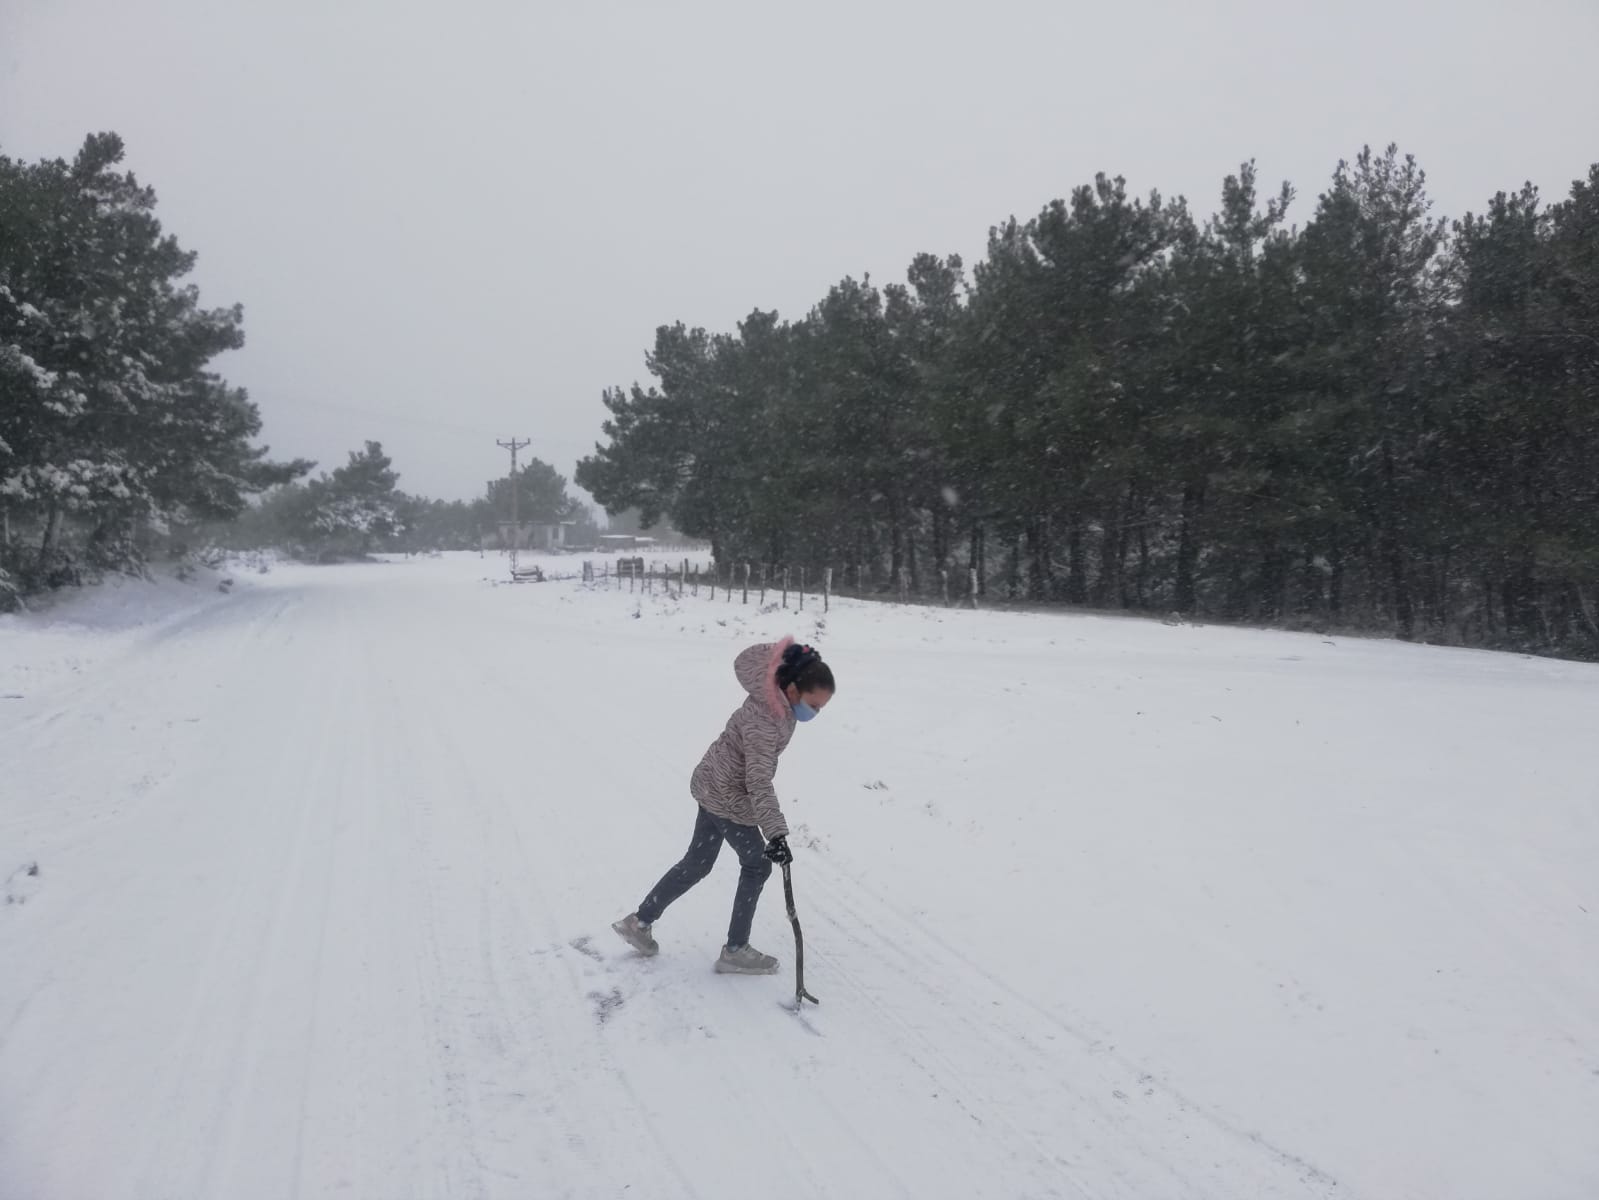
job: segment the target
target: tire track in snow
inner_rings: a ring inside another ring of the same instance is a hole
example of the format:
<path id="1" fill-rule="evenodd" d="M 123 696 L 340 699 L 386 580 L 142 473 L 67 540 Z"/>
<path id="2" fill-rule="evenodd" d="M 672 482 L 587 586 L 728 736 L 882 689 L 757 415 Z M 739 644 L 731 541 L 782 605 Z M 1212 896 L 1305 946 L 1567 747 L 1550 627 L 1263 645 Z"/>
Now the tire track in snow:
<path id="1" fill-rule="evenodd" d="M 443 1198 L 477 1200 L 492 1195 L 488 1179 L 497 1174 L 478 1146 L 478 1084 L 468 1047 L 478 1040 L 495 1056 L 509 1052 L 505 1040 L 497 1035 L 505 985 L 481 952 L 493 919 L 490 893 L 481 886 L 481 875 L 493 865 L 471 855 L 470 848 L 493 848 L 479 827 L 477 811 L 462 802 L 462 780 L 438 772 L 438 747 L 457 711 L 436 708 L 438 696 L 409 694 L 393 683 L 373 690 L 382 700 L 377 724 L 386 731 L 393 787 L 387 789 L 391 818 L 403 820 L 402 856 L 415 864 L 414 886 L 420 891 L 420 917 L 414 931 L 415 977 L 429 1081 L 426 1095 L 448 1138 L 438 1149 L 440 1177 L 425 1182 Z M 363 668 L 368 679 L 380 679 L 390 670 L 396 630 L 378 626 L 382 639 L 367 642 Z M 475 872 L 480 881 L 463 889 L 457 881 Z M 414 647 L 412 659 L 431 653 L 431 648 Z M 464 929 L 461 918 L 470 913 L 476 919 Z"/>
<path id="2" fill-rule="evenodd" d="M 605 1057 L 592 1018 L 574 1001 L 585 996 L 580 953 L 572 952 L 559 934 L 551 897 L 536 881 L 550 873 L 529 851 L 511 812 L 504 784 L 482 784 L 482 755 L 469 755 L 461 746 L 461 728 L 447 711 L 415 726 L 428 773 L 451 791 L 450 813 L 432 835 L 460 840 L 463 851 L 478 856 L 479 921 L 476 964 L 486 987 L 473 990 L 470 1000 L 478 1009 L 469 1029 L 441 1006 L 441 1022 L 451 1022 L 458 1045 L 474 1039 L 490 1053 L 460 1066 L 471 1082 L 470 1106 L 491 1125 L 516 1124 L 523 1138 L 538 1137 L 547 1179 L 606 1177 L 606 1152 L 588 1145 L 596 1130 L 609 1133 L 599 1140 L 608 1147 L 627 1141 L 624 1121 L 636 1119 L 655 1144 L 662 1165 L 687 1196 L 695 1194 L 669 1148 L 655 1133 L 645 1114 L 616 1114 L 604 1102 L 590 1102 L 578 1076 L 604 1076 L 617 1070 Z M 447 695 L 482 689 L 484 677 L 466 673 L 461 658 L 447 654 L 439 658 L 454 686 L 441 690 Z M 553 1095 L 534 1070 L 565 1081 L 561 1100 L 546 1102 L 534 1121 L 528 1111 L 538 1094 Z M 534 961 L 557 964 L 566 980 L 566 988 L 541 987 L 533 973 Z M 501 744 L 492 732 L 479 731 L 479 747 Z M 563 1060 L 576 1052 L 583 1058 L 578 1067 Z M 478 1127 L 472 1134 L 493 1139 L 492 1131 Z M 523 1102 L 507 1106 L 497 1102 L 506 1097 Z"/>
<path id="3" fill-rule="evenodd" d="M 212 940 L 194 984 L 184 1021 L 182 1039 L 157 1090 L 165 1099 L 151 1110 L 164 1115 L 161 1128 L 147 1142 L 136 1172 L 138 1196 L 258 1194 L 264 1180 L 238 1181 L 238 1163 L 245 1155 L 245 1110 L 257 1097 L 254 1081 L 262 1066 L 264 1028 L 284 1015 L 268 1009 L 268 997 L 291 997 L 315 1007 L 316 995 L 298 996 L 292 982 L 274 984 L 289 945 L 293 907 L 309 871 L 313 828 L 323 818 L 329 791 L 322 785 L 338 752 L 338 725 L 317 719 L 321 703 L 340 708 L 350 689 L 342 657 L 306 672 L 286 653 L 268 655 L 261 643 L 284 609 L 279 604 L 235 646 L 240 660 L 248 649 L 275 665 L 248 694 L 246 709 L 259 719 L 235 724 L 265 726 L 292 713 L 295 731 L 278 731 L 283 742 L 312 746 L 311 754 L 281 754 L 268 778 L 274 781 L 252 794 L 238 792 L 223 800 L 244 823 L 209 848 L 231 856 L 217 865 L 232 879 L 225 901 L 212 913 Z M 294 804 L 289 822 L 270 806 L 285 799 Z M 291 830 L 283 859 L 274 856 L 284 829 Z M 271 1159 L 282 1164 L 286 1147 L 272 1146 Z M 211 796 L 190 791 L 190 802 L 216 802 Z M 193 630 L 185 623 L 164 632 L 173 637 Z M 310 1057 L 308 1042 L 299 1048 L 302 1064 Z M 278 689 L 286 684 L 296 694 L 292 701 Z M 322 865 L 323 893 L 331 864 Z"/>
<path id="4" fill-rule="evenodd" d="M 259 644 L 269 638 L 284 640 L 291 636 L 280 620 L 300 605 L 298 594 L 248 592 L 234 605 L 214 605 L 155 631 L 109 661 L 96 667 L 94 675 L 50 692 L 51 708 L 0 731 L 0 762 L 13 756 L 45 764 L 28 772 L 33 794 L 15 806 L 15 814 L 0 820 L 0 833 L 9 844 L 22 844 L 36 825 L 48 828 L 48 849 L 58 852 L 147 816 L 147 811 L 193 765 L 166 755 L 166 739 L 155 737 L 136 747 L 136 761 L 123 771 L 129 784 L 114 796 L 101 795 L 75 801 L 85 814 L 77 819 L 62 819 L 61 801 L 77 791 L 70 782 L 80 777 L 82 746 L 104 740 L 84 724 L 104 727 L 111 720 L 136 724 L 151 722 L 150 702 L 171 704 L 172 697 L 193 689 L 196 679 L 242 677 L 241 665 L 259 655 Z M 195 657 L 182 639 L 198 640 L 208 635 L 227 637 L 225 655 L 209 642 L 204 673 L 195 671 Z M 174 642 L 162 658 L 143 653 L 164 642 Z M 169 721 L 194 721 L 193 715 L 168 714 Z"/>
<path id="5" fill-rule="evenodd" d="M 299 1062 L 282 1073 L 297 1078 L 298 1088 L 270 1100 L 295 1100 L 294 1110 L 279 1118 L 292 1129 L 293 1146 L 285 1174 L 288 1181 L 299 1181 L 303 1156 L 303 1117 L 310 1085 L 311 1054 L 322 997 L 322 966 L 337 842 L 330 834 L 317 846 L 316 826 L 331 824 L 329 809 L 349 803 L 334 759 L 348 747 L 347 739 L 334 737 L 335 727 L 324 723 L 316 752 L 310 759 L 301 782 L 301 803 L 292 846 L 274 899 L 272 923 L 244 1019 L 248 1033 L 234 1085 L 247 1096 L 255 1096 L 266 1055 L 263 1034 L 268 1017 L 281 1024 L 291 1005 L 306 1012 L 304 1041 L 286 1051 Z M 219 1148 L 220 1179 L 212 1194 L 240 1196 L 245 1189 L 239 1175 L 254 1168 L 246 1134 L 261 1127 L 246 1116 L 247 1106 L 235 1103 Z M 311 971 L 308 977 L 296 975 L 288 962 L 292 939 L 304 935 Z M 335 708 L 344 708 L 350 694 L 346 672 L 336 671 Z M 295 920 L 301 902 L 307 903 L 309 922 Z M 286 977 L 275 988 L 266 985 L 281 973 Z M 278 1045 L 273 1054 L 285 1054 L 285 1046 Z"/>
<path id="6" fill-rule="evenodd" d="M 0 753 L 8 749 L 13 742 L 37 746 L 33 735 L 108 709 L 117 709 L 125 696 L 128 675 L 160 674 L 168 680 L 181 676 L 183 663 L 170 663 L 149 653 L 160 646 L 210 633 L 226 632 L 236 634 L 233 659 L 244 658 L 258 640 L 272 633 L 272 624 L 301 603 L 299 591 L 265 590 L 244 591 L 148 629 L 105 660 L 93 664 L 88 675 L 57 682 L 42 692 L 47 708 L 26 715 L 0 731 Z M 70 744 L 82 739 L 76 730 L 65 739 Z M 268 610 L 264 617 L 256 613 L 261 608 Z"/>
<path id="7" fill-rule="evenodd" d="M 1307 1196 L 1351 1195 L 1322 1170 L 1201 1105 L 1119 1053 L 1080 1032 L 979 965 L 869 887 L 826 863 L 830 896 L 855 893 L 843 906 L 844 920 L 828 905 L 818 915 L 864 961 L 898 962 L 892 977 L 936 980 L 960 974 L 964 1002 L 933 984 L 925 990 L 938 998 L 940 1009 L 962 1024 L 960 1035 L 937 1042 L 900 1020 L 908 1032 L 937 1054 L 941 1045 L 983 1046 L 992 1061 L 1009 1061 L 1011 1078 L 1037 1071 L 1043 1063 L 1056 1078 L 1079 1080 L 1085 1065 L 1093 1071 L 1101 1091 L 1097 1098 L 1074 1084 L 1074 1098 L 1087 1108 L 1090 1122 L 1115 1128 L 1117 1140 L 1132 1140 L 1138 1145 L 1137 1163 L 1159 1163 L 1166 1181 L 1181 1188 L 1168 1194 L 1228 1197 L 1236 1194 L 1240 1176 L 1255 1173 L 1247 1161 L 1237 1163 L 1240 1174 L 1221 1173 L 1196 1192 L 1177 1164 L 1191 1164 L 1191 1148 L 1175 1155 L 1148 1127 L 1157 1115 L 1134 1116 L 1133 1096 L 1156 1100 L 1167 1110 L 1157 1118 L 1181 1141 L 1193 1136 L 1183 1129 L 1197 1122 L 1227 1139 L 1252 1159 L 1256 1151 L 1293 1178 L 1286 1182 Z M 974 979 L 989 992 L 991 1010 L 1026 1009 L 1034 1019 L 1065 1034 L 1077 1050 L 1067 1051 L 1041 1043 L 1010 1020 L 984 1020 L 962 1012 L 963 1004 L 969 1004 Z M 817 959 L 836 966 L 842 978 L 878 1010 L 895 1011 L 862 984 L 849 960 L 827 949 L 823 940 Z M 867 918 L 867 913 L 891 914 L 895 921 L 892 931 Z M 1151 1195 L 1152 1180 L 1137 1179 L 1139 1195 Z M 1041 1149 L 1046 1145 L 1039 1132 L 1030 1132 L 1028 1140 Z M 950 1070 L 958 1077 L 972 1073 L 950 1062 Z M 1103 1100 L 1106 1095 L 1121 1102 L 1120 1111 Z M 1002 1111 L 1005 1105 L 990 1097 L 994 1109 Z"/>

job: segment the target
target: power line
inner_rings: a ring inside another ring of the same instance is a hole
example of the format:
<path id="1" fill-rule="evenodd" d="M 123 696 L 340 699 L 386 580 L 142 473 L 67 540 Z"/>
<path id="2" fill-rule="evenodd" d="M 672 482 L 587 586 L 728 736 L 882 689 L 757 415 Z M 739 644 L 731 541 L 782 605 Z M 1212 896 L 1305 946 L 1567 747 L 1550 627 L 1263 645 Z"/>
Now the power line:
<path id="1" fill-rule="evenodd" d="M 393 421 L 417 427 L 446 431 L 464 438 L 479 438 L 490 436 L 485 426 L 472 427 L 450 422 L 381 411 L 356 405 L 330 401 L 309 401 L 296 398 L 271 400 L 272 406 L 283 405 L 303 411 L 347 414 L 372 418 L 379 421 Z M 574 461 L 581 459 L 599 444 L 590 436 L 578 437 L 547 437 L 546 445 L 551 446 L 561 454 L 570 454 Z M 257 401 L 264 422 L 270 417 L 270 412 Z"/>
<path id="2" fill-rule="evenodd" d="M 264 419 L 269 417 L 272 409 L 281 406 L 313 412 L 339 413 L 370 418 L 381 421 L 392 421 L 422 427 L 447 431 L 465 436 L 478 437 L 486 436 L 486 427 L 472 427 L 431 418 L 413 416 L 334 401 L 313 401 L 290 397 L 279 397 L 266 402 L 255 401 Z"/>

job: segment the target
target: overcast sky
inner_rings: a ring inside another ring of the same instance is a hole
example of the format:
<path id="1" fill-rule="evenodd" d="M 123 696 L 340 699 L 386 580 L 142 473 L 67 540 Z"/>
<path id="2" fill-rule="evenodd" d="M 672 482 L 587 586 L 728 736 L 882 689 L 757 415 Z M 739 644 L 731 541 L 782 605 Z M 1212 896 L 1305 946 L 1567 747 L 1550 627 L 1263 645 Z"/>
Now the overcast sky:
<path id="1" fill-rule="evenodd" d="M 1012 214 L 1025 218 L 1098 171 L 1125 174 L 1133 191 L 1186 195 L 1198 215 L 1212 212 L 1222 177 L 1253 156 L 1267 192 L 1285 177 L 1299 189 L 1302 224 L 1338 159 L 1395 140 L 1426 168 L 1437 212 L 1454 216 L 1530 179 L 1553 201 L 1599 157 L 1599 0 L 1214 0 L 771 3 L 541 3 L 536 0 L 0 0 L 0 154 L 70 157 L 90 130 L 116 130 L 128 144 L 128 165 L 158 191 L 164 224 L 201 257 L 196 275 L 206 304 L 244 303 L 248 346 L 215 364 L 259 403 L 273 452 L 336 466 L 366 438 L 382 440 L 409 491 L 445 498 L 472 497 L 507 464 L 494 439 L 519 436 L 567 476 L 599 436 L 602 387 L 639 379 L 655 326 L 677 320 L 725 331 L 757 305 L 798 318 L 845 274 L 895 281 L 917 251 L 981 256 L 989 227 Z"/>

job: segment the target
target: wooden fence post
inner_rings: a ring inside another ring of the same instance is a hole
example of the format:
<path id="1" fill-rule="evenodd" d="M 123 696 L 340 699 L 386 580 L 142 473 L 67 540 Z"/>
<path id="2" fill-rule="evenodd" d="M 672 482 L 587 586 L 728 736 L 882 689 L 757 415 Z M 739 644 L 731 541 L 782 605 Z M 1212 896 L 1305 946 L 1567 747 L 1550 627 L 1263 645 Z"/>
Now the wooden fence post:
<path id="1" fill-rule="evenodd" d="M 802 564 L 799 569 L 798 610 L 803 612 L 805 588 L 805 568 Z"/>
<path id="2" fill-rule="evenodd" d="M 829 566 L 824 569 L 823 583 L 824 603 L 824 613 L 830 612 L 830 597 L 832 581 L 833 568 Z"/>
<path id="3" fill-rule="evenodd" d="M 742 603 L 747 606 L 749 593 L 750 573 L 750 564 L 746 561 L 743 565 L 743 580 Z"/>
<path id="4" fill-rule="evenodd" d="M 782 570 L 782 606 L 786 611 L 787 605 L 790 578 L 790 568 L 786 566 Z"/>

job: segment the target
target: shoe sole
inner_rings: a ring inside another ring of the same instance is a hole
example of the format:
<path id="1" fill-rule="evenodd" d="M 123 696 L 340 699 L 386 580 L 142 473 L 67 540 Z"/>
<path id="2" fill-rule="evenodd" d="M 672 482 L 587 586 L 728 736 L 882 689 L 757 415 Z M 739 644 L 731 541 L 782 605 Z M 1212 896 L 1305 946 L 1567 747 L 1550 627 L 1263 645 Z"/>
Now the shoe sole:
<path id="1" fill-rule="evenodd" d="M 640 943 L 626 933 L 619 923 L 613 923 L 612 928 L 614 932 L 641 955 L 647 957 L 654 957 L 658 952 L 658 945 L 652 946 Z"/>
<path id="2" fill-rule="evenodd" d="M 769 968 L 746 968 L 728 964 L 718 961 L 715 965 L 715 972 L 719 974 L 762 975 L 774 975 L 779 973 L 781 964 L 778 963 Z"/>

